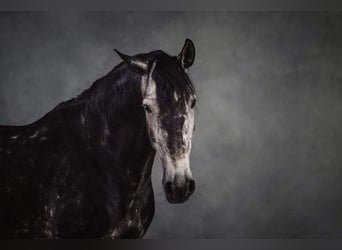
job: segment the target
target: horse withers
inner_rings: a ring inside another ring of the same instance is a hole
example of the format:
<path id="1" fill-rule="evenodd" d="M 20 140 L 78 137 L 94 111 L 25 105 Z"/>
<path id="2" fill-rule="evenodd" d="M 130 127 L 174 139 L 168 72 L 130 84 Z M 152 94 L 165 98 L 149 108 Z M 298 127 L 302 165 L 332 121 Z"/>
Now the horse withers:
<path id="1" fill-rule="evenodd" d="M 171 203 L 184 203 L 194 191 L 195 185 L 190 168 L 189 161 L 194 124 L 194 108 L 196 101 L 195 91 L 186 71 L 194 63 L 195 51 L 193 42 L 187 38 L 179 56 L 171 56 L 160 50 L 134 56 L 129 56 L 116 51 L 123 61 L 115 67 L 108 74 L 94 82 L 90 88 L 84 91 L 77 97 L 60 104 L 37 121 L 25 126 L 0 126 L 0 237 L 5 238 L 142 238 L 150 224 L 154 214 L 154 198 L 151 180 L 151 170 L 156 152 L 160 158 L 163 168 L 163 185 L 167 200 Z"/>

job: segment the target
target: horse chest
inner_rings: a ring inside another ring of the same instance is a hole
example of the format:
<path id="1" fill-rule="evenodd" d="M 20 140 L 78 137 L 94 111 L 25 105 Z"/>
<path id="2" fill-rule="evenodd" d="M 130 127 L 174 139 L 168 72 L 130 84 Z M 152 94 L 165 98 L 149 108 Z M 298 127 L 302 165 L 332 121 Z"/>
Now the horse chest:
<path id="1" fill-rule="evenodd" d="M 126 211 L 119 224 L 112 232 L 110 236 L 112 238 L 141 238 L 145 233 L 151 221 L 154 214 L 154 200 L 152 188 L 151 186 L 149 189 L 135 196 L 128 200 L 127 204 Z"/>

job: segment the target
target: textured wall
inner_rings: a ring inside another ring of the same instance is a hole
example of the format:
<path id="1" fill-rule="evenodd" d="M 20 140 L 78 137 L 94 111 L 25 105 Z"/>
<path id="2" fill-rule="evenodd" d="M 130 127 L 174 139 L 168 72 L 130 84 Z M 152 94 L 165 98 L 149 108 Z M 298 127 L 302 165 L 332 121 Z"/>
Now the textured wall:
<path id="1" fill-rule="evenodd" d="M 75 96 L 119 62 L 119 58 L 113 52 L 114 47 L 130 55 L 155 49 L 161 49 L 171 54 L 178 54 L 186 37 L 193 39 L 197 49 L 197 57 L 190 73 L 198 93 L 197 123 L 192 155 L 192 170 L 197 183 L 196 191 L 187 204 L 173 205 L 166 202 L 161 185 L 161 169 L 157 160 L 153 172 L 156 201 L 156 213 L 146 238 L 201 237 L 342 237 L 342 227 L 342 17 L 342 13 L 237 13 L 153 13 L 149 12 L 133 13 L 61 13 L 0 13 L 0 124 L 24 124 L 36 120 L 60 102 Z"/>

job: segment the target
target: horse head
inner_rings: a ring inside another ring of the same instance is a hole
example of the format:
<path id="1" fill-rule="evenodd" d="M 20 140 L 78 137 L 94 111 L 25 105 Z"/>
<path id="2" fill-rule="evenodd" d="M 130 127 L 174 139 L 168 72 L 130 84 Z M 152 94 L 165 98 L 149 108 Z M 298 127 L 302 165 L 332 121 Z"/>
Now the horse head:
<path id="1" fill-rule="evenodd" d="M 163 168 L 163 180 L 162 182 L 167 199 L 171 203 L 181 203 L 187 200 L 190 195 L 195 191 L 195 182 L 192 177 L 192 173 L 190 169 L 190 160 L 191 142 L 195 128 L 194 115 L 194 110 L 196 102 L 196 97 L 194 88 L 187 74 L 187 69 L 193 64 L 195 57 L 195 50 L 193 42 L 187 38 L 184 45 L 178 56 L 171 56 L 162 51 L 156 51 L 146 54 L 141 54 L 134 56 L 129 56 L 115 50 L 118 54 L 129 66 L 132 70 L 141 75 L 141 88 L 142 98 L 141 109 L 145 114 L 147 130 L 152 148 L 156 151 L 161 160 Z"/>

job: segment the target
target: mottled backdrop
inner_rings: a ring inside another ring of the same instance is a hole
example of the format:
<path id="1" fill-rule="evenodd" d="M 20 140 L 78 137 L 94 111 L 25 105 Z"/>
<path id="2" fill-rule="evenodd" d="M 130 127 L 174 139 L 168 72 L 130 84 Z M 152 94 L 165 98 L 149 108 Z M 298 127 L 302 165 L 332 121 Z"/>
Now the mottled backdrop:
<path id="1" fill-rule="evenodd" d="M 156 214 L 147 234 L 146 238 L 243 237 L 253 238 L 292 237 L 342 237 L 342 13 L 292 13 L 250 12 L 206 13 L 197 12 L 185 13 L 151 12 L 129 13 L 116 12 L 94 13 L 57 13 L 0 13 L 0 124 L 16 125 L 29 123 L 36 120 L 60 102 L 75 96 L 97 79 L 111 70 L 120 61 L 113 51 L 114 47 L 128 54 L 147 52 L 153 49 L 161 49 L 171 54 L 178 54 L 186 38 L 191 38 L 197 47 L 197 57 L 190 73 L 198 93 L 197 122 L 192 154 L 192 170 L 197 183 L 196 191 L 187 204 L 175 205 L 167 203 L 161 185 L 161 168 L 157 160 L 152 173 L 156 199 Z"/>

